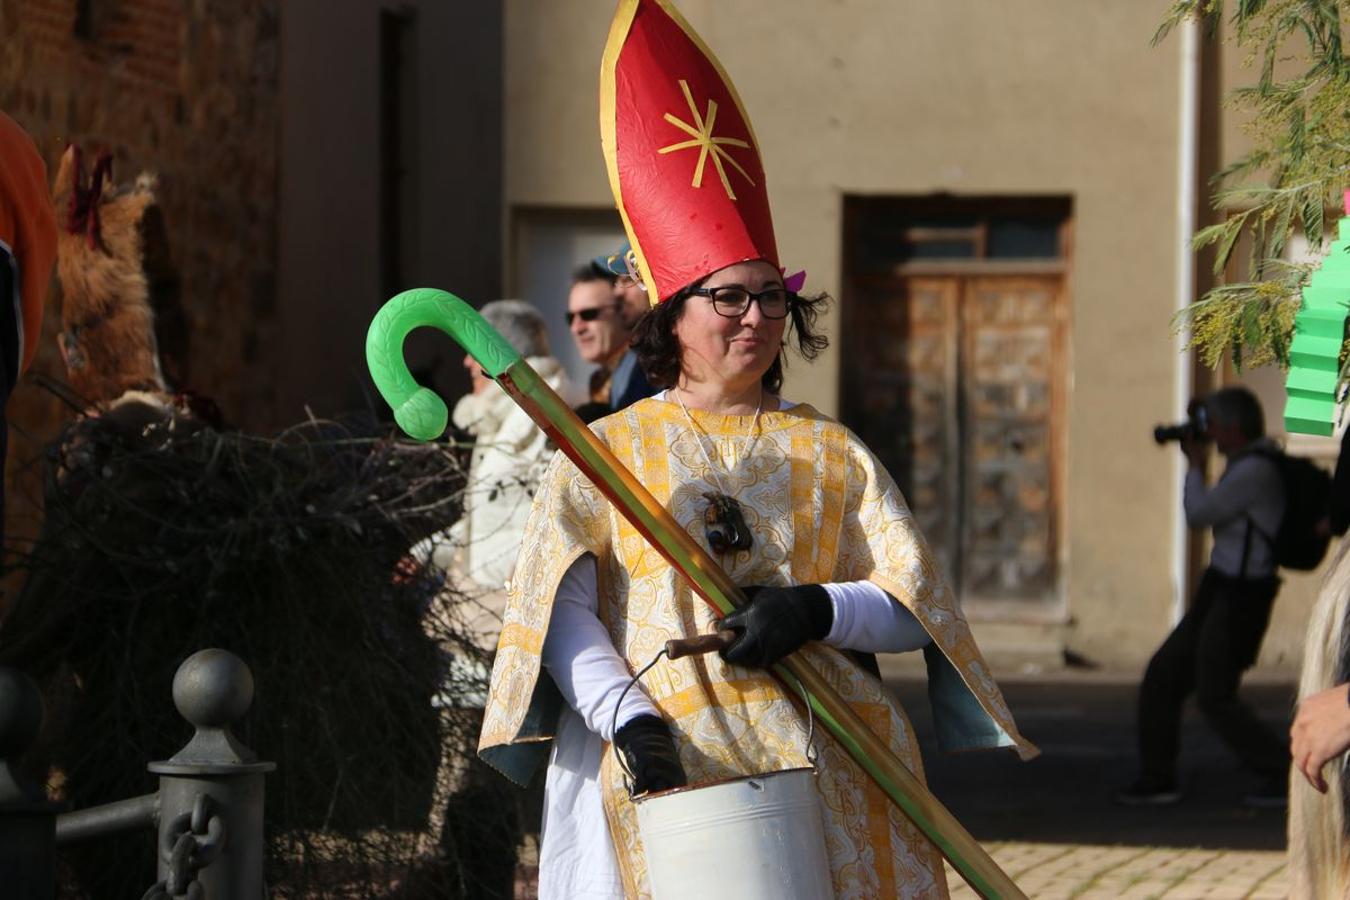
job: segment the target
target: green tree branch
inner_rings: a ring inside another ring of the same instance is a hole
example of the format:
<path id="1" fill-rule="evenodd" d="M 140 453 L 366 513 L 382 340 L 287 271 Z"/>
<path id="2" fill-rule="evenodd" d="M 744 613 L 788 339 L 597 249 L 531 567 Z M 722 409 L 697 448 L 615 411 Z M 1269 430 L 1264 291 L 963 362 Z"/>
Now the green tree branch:
<path id="1" fill-rule="evenodd" d="M 1350 69 L 1344 53 L 1343 34 L 1350 3 L 1339 0 L 1234 0 L 1176 0 L 1153 38 L 1156 45 L 1184 20 L 1199 19 L 1210 35 L 1217 34 L 1227 14 L 1235 44 L 1248 51 L 1248 62 L 1261 65 L 1255 83 L 1229 93 L 1229 107 L 1250 117 L 1246 127 L 1253 140 L 1252 150 L 1217 173 L 1211 181 L 1213 207 L 1227 218 L 1195 233 L 1193 248 L 1215 247 L 1214 273 L 1223 278 L 1244 235 L 1250 241 L 1250 263 L 1242 281 L 1220 284 L 1173 319 L 1174 328 L 1189 331 L 1189 343 L 1209 366 L 1217 366 L 1228 351 L 1237 367 L 1271 364 L 1286 365 L 1301 290 L 1315 266 L 1289 264 L 1282 259 L 1296 229 L 1314 252 L 1322 249 L 1326 212 L 1350 182 Z"/>

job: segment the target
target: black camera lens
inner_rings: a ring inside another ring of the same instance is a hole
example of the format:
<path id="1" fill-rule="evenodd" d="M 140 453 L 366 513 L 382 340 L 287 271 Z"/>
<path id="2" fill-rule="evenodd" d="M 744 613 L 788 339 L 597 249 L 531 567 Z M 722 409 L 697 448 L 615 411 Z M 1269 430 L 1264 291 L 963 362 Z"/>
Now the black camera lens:
<path id="1" fill-rule="evenodd" d="M 1182 423 L 1173 425 L 1160 425 L 1155 427 L 1153 433 L 1155 442 L 1160 445 L 1170 442 L 1184 440 L 1191 431 L 1190 423 Z"/>

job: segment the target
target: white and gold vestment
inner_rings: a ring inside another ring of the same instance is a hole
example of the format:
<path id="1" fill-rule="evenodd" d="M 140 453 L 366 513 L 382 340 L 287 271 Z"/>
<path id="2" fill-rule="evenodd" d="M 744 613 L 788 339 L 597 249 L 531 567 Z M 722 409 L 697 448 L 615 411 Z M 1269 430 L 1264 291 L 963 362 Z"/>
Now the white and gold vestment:
<path id="1" fill-rule="evenodd" d="M 754 548 L 721 561 L 734 581 L 742 585 L 780 585 L 871 580 L 906 606 L 933 639 L 928 655 L 935 719 L 944 749 L 1013 748 L 1025 758 L 1037 752 L 1019 733 L 895 483 L 852 432 L 804 404 L 755 416 L 726 416 L 690 410 L 720 471 L 714 472 L 679 406 L 653 397 L 592 426 L 618 458 L 701 545 L 706 492 L 724 490 L 738 500 L 754 537 Z M 558 584 L 573 562 L 588 552 L 596 558 L 599 618 L 633 672 L 653 659 L 667 639 L 712 632 L 717 616 L 580 473 L 559 453 L 544 476 L 527 524 L 493 672 L 479 752 L 487 761 L 520 783 L 526 782 L 554 737 L 560 698 L 550 678 L 541 676 L 540 656 Z M 716 655 L 662 661 L 642 678 L 642 687 L 670 725 L 691 783 L 805 766 L 806 722 L 781 687 L 767 672 L 726 665 Z M 818 779 L 832 873 L 838 898 L 945 897 L 941 859 L 923 836 L 831 739 L 819 737 Z M 889 692 L 845 653 L 814 643 L 800 650 L 921 779 L 922 764 L 909 720 Z M 634 812 L 612 754 L 605 754 L 599 777 L 609 829 L 628 896 L 646 896 L 645 863 Z"/>

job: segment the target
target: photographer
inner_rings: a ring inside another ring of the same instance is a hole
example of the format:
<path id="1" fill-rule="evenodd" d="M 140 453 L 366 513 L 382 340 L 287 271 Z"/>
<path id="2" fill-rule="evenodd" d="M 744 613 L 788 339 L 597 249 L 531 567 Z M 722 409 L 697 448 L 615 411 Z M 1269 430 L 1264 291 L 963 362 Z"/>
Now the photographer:
<path id="1" fill-rule="evenodd" d="M 1175 770 L 1184 700 L 1193 691 L 1208 722 L 1248 768 L 1262 778 L 1262 787 L 1245 798 L 1249 805 L 1281 805 L 1287 793 L 1288 747 L 1236 696 L 1242 672 L 1255 662 L 1278 588 L 1273 542 L 1285 510 L 1284 486 L 1273 455 L 1279 451 L 1264 436 L 1264 417 L 1258 400 L 1245 388 L 1227 387 L 1191 406 L 1191 423 L 1177 430 L 1159 430 L 1159 440 L 1176 437 L 1189 463 L 1184 486 L 1184 510 L 1189 527 L 1212 527 L 1214 540 L 1209 563 L 1187 613 L 1152 658 L 1140 687 L 1138 721 L 1141 770 L 1139 780 L 1115 796 L 1125 805 L 1168 805 L 1181 799 Z M 1212 487 L 1206 487 L 1203 466 L 1209 441 L 1228 460 L 1224 473 Z"/>

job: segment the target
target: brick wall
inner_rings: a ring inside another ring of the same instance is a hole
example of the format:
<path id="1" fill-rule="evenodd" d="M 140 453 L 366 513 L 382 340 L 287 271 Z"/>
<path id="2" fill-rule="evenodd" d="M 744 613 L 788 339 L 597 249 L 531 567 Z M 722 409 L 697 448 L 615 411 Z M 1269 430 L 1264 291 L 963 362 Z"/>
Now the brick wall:
<path id="1" fill-rule="evenodd" d="M 184 3 L 171 0 L 23 0 L 17 37 L 31 42 L 35 61 L 52 63 L 82 78 L 108 79 L 122 89 L 146 92 L 161 99 L 172 98 L 177 92 L 185 19 Z"/>
<path id="2" fill-rule="evenodd" d="M 218 401 L 231 423 L 257 431 L 279 426 L 273 395 L 275 347 L 278 102 L 278 0 L 0 0 L 0 106 L 32 133 L 52 169 L 68 142 L 113 152 L 115 179 L 127 182 L 143 169 L 157 172 L 173 259 L 180 276 L 191 345 L 182 384 Z M 30 384 L 17 391 L 8 410 L 12 436 L 10 471 L 26 466 L 69 412 Z M 34 370 L 64 376 L 53 338 L 59 318 L 59 296 L 49 300 L 43 345 Z"/>

